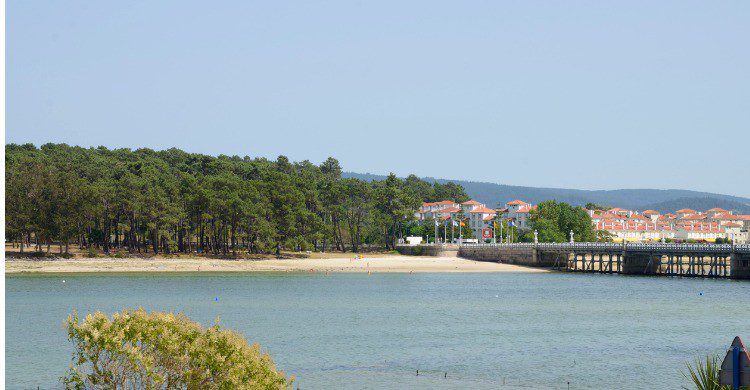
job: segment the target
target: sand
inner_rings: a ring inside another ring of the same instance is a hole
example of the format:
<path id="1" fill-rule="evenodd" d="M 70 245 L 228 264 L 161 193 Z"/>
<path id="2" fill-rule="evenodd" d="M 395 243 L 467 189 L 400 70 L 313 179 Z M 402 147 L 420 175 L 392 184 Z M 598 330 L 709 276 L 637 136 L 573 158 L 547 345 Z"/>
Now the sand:
<path id="1" fill-rule="evenodd" d="M 5 273 L 63 273 L 86 272 L 366 272 L 377 273 L 388 272 L 548 272 L 543 269 L 524 267 L 515 265 L 473 261 L 454 257 L 423 257 L 392 255 L 373 255 L 358 259 L 353 257 L 337 258 L 274 259 L 254 260 L 221 260 L 197 258 L 193 259 L 171 259 L 165 258 L 131 259 L 102 258 L 59 260 L 6 260 L 5 265 Z"/>

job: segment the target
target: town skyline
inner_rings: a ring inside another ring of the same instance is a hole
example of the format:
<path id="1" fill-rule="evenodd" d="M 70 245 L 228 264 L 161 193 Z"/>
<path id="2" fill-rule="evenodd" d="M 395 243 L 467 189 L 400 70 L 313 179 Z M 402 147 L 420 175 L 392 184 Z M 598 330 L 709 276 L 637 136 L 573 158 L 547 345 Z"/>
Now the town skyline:
<path id="1" fill-rule="evenodd" d="M 599 240 L 646 242 L 661 241 L 665 240 L 683 242 L 719 242 L 724 239 L 743 244 L 748 242 L 750 226 L 750 214 L 738 213 L 718 207 L 702 210 L 684 208 L 664 213 L 649 209 L 641 210 L 633 210 L 612 205 L 603 205 L 592 204 L 580 207 L 588 214 L 595 232 L 607 232 L 606 236 L 598 236 Z M 529 231 L 533 229 L 532 214 L 539 206 L 517 199 L 508 201 L 498 200 L 500 207 L 494 208 L 472 199 L 462 202 L 446 199 L 432 202 L 424 202 L 415 214 L 417 221 L 428 224 L 435 220 L 436 226 L 440 223 L 450 226 L 456 222 L 466 222 L 477 240 L 483 239 L 483 232 L 504 226 L 506 222 L 522 231 Z"/>

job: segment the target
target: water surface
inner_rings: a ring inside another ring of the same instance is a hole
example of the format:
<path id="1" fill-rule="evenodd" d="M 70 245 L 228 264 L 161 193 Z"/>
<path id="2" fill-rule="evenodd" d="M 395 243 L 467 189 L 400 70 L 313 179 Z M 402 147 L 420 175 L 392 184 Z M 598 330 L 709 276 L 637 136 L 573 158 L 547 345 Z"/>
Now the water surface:
<path id="1" fill-rule="evenodd" d="M 328 274 L 251 273 L 243 274 L 67 274 L 6 276 L 6 384 L 8 388 L 60 388 L 59 378 L 69 366 L 72 350 L 61 324 L 73 308 L 82 313 L 99 310 L 111 313 L 125 307 L 180 311 L 206 325 L 218 317 L 223 325 L 238 331 L 270 352 L 279 368 L 296 377 L 300 388 L 549 388 L 570 389 L 593 388 L 677 388 L 688 383 L 682 375 L 685 362 L 705 353 L 724 353 L 735 334 L 750 339 L 750 283 L 724 280 L 551 273 L 403 274 Z"/>

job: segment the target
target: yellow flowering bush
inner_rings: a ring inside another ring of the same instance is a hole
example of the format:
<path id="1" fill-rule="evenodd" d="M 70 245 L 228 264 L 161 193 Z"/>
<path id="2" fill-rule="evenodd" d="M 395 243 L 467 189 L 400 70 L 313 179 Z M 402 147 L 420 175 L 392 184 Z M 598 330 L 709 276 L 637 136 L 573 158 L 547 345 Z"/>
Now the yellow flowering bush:
<path id="1" fill-rule="evenodd" d="M 109 317 L 101 312 L 87 315 L 82 322 L 74 311 L 65 323 L 69 338 L 76 346 L 70 371 L 61 379 L 67 388 L 80 389 L 278 389 L 290 387 L 293 380 L 277 370 L 270 356 L 262 352 L 258 344 L 251 345 L 238 333 L 222 328 L 217 324 L 206 329 L 184 315 L 160 312 L 149 313 L 142 309 L 126 310 Z"/>

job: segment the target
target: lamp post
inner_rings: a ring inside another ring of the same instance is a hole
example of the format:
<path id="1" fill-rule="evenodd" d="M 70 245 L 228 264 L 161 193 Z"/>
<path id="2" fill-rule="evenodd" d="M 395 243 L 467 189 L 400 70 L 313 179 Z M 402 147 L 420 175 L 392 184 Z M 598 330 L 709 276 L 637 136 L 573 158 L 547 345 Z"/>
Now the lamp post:
<path id="1" fill-rule="evenodd" d="M 444 223 L 444 238 L 443 242 L 444 244 L 447 240 L 447 219 Z"/>
<path id="2" fill-rule="evenodd" d="M 437 216 L 435 216 L 434 218 L 433 216 L 435 232 L 434 239 L 434 244 L 437 244 L 438 237 L 438 225 Z"/>
<path id="3" fill-rule="evenodd" d="M 453 245 L 454 241 L 454 232 L 455 222 L 453 218 L 450 219 L 451 223 L 451 242 Z"/>
<path id="4" fill-rule="evenodd" d="M 500 240 L 498 241 L 502 244 L 503 242 L 503 235 L 502 231 L 503 227 L 503 220 L 502 215 L 499 219 L 500 232 L 499 237 Z"/>

